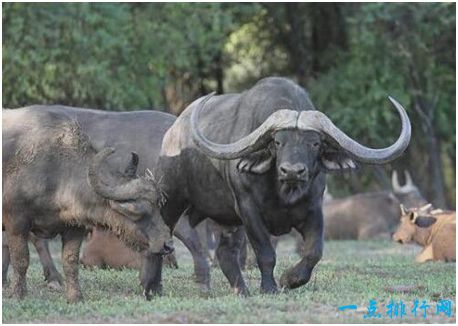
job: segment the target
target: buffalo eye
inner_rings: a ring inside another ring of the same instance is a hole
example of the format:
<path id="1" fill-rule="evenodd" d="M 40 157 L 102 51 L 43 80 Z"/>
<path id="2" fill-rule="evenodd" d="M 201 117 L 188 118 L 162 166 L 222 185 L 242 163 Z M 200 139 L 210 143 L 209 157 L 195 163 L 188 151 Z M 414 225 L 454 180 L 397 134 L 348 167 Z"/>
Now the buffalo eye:
<path id="1" fill-rule="evenodd" d="M 320 144 L 319 142 L 315 142 L 313 145 L 313 147 L 318 148 Z"/>
<path id="2" fill-rule="evenodd" d="M 280 141 L 276 140 L 274 140 L 274 142 L 276 146 L 280 146 L 281 145 Z"/>

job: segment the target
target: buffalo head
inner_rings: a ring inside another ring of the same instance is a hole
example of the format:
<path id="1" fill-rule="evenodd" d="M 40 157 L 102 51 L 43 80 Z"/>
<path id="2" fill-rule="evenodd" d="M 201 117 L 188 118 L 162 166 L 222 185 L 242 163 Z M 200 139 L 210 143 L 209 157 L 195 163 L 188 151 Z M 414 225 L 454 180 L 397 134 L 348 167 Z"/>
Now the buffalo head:
<path id="1" fill-rule="evenodd" d="M 393 240 L 403 244 L 411 242 L 418 232 L 421 232 L 417 227 L 425 228 L 430 226 L 435 222 L 435 218 L 430 215 L 432 207 L 431 203 L 419 208 L 413 208 L 405 209 L 403 205 L 401 205 L 401 217 L 400 224 L 397 229 L 393 236 Z"/>
<path id="2" fill-rule="evenodd" d="M 95 155 L 90 165 L 88 172 L 89 183 L 97 194 L 107 200 L 110 208 L 123 217 L 122 225 L 115 221 L 111 221 L 109 226 L 114 229 L 114 231 L 122 229 L 132 233 L 127 241 L 130 242 L 134 241 L 133 246 L 150 253 L 169 254 L 173 249 L 171 242 L 171 230 L 164 222 L 160 213 L 160 209 L 166 201 L 165 194 L 161 191 L 160 186 L 151 172 L 147 169 L 144 176 L 137 176 L 136 171 L 138 163 L 138 155 L 132 152 L 132 160 L 122 176 L 109 172 L 107 168 L 103 169 L 102 166 L 105 159 L 115 151 L 111 148 L 106 148 Z"/>
<path id="3" fill-rule="evenodd" d="M 379 164 L 388 162 L 400 156 L 408 145 L 411 137 L 411 128 L 409 119 L 404 109 L 397 101 L 388 97 L 397 110 L 401 118 L 402 126 L 401 134 L 395 143 L 384 149 L 374 149 L 363 146 L 338 129 L 324 113 L 315 110 L 301 111 L 286 109 L 275 111 L 256 129 L 246 136 L 231 144 L 217 144 L 207 139 L 198 128 L 199 115 L 205 104 L 214 94 L 210 94 L 203 99 L 193 111 L 191 117 L 191 126 L 192 136 L 197 146 L 207 155 L 213 158 L 227 160 L 240 159 L 237 166 L 238 171 L 259 174 L 265 173 L 275 166 L 277 188 L 280 198 L 288 205 L 293 205 L 306 194 L 315 177 L 321 171 L 326 172 L 356 168 L 356 162 Z"/>
<path id="4" fill-rule="evenodd" d="M 421 194 L 418 188 L 414 183 L 410 174 L 408 171 L 404 171 L 405 180 L 405 184 L 401 185 L 399 181 L 398 174 L 395 169 L 392 174 L 392 187 L 394 193 L 401 202 L 407 207 L 418 207 L 427 204 L 426 200 Z"/>

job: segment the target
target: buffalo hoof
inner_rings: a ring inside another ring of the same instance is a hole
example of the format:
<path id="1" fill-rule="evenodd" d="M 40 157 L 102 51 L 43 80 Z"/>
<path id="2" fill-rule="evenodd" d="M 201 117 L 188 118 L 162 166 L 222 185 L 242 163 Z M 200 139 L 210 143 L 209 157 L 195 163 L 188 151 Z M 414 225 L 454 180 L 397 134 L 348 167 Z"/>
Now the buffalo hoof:
<path id="1" fill-rule="evenodd" d="M 199 290 L 199 294 L 201 297 L 208 298 L 210 296 L 211 290 L 210 286 L 208 284 L 198 283 Z"/>
<path id="2" fill-rule="evenodd" d="M 9 296 L 11 298 L 15 298 L 19 300 L 23 299 L 26 295 L 27 293 L 27 289 L 25 283 L 14 284 L 13 282 Z"/>
<path id="3" fill-rule="evenodd" d="M 272 284 L 274 285 L 265 286 L 261 286 L 260 291 L 263 294 L 274 294 L 278 293 L 278 289 L 276 285 L 277 284 Z"/>
<path id="4" fill-rule="evenodd" d="M 61 282 L 55 281 L 51 281 L 47 283 L 47 287 L 51 290 L 60 292 L 63 289 L 61 284 L 59 283 Z"/>
<path id="5" fill-rule="evenodd" d="M 62 276 L 56 271 L 52 272 L 48 271 L 44 271 L 45 278 L 44 276 L 45 282 L 49 283 L 47 284 L 55 282 L 59 284 L 62 288 L 64 285 L 64 280 Z"/>
<path id="6" fill-rule="evenodd" d="M 234 287 L 233 289 L 235 294 L 243 297 L 247 297 L 250 296 L 250 293 L 247 287 L 246 286 L 244 287 Z"/>
<path id="7" fill-rule="evenodd" d="M 154 289 L 144 289 L 143 291 L 143 295 L 147 301 L 150 301 L 153 297 L 157 297 L 162 295 L 162 286 L 160 286 Z"/>
<path id="8" fill-rule="evenodd" d="M 289 269 L 283 273 L 280 279 L 280 285 L 282 288 L 291 289 L 297 288 L 305 284 L 309 281 L 310 277 L 310 272 L 309 274 L 304 276 L 304 275 L 299 273 L 293 268 Z"/>
<path id="9" fill-rule="evenodd" d="M 81 293 L 82 292 L 71 291 L 71 292 L 66 294 L 67 303 L 72 304 L 77 303 L 83 301 L 83 297 Z"/>

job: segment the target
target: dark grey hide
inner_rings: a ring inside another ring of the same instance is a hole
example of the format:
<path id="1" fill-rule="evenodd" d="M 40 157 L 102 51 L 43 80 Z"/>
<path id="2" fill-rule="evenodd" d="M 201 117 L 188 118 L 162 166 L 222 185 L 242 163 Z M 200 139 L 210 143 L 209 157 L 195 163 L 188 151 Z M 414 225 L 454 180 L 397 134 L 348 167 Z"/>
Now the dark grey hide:
<path id="1" fill-rule="evenodd" d="M 410 139 L 410 124 L 404 110 L 395 104 L 402 118 L 403 126 L 400 139 L 389 148 L 373 151 L 354 142 L 322 118 L 313 105 L 304 89 L 288 79 L 280 78 L 267 78 L 260 81 L 251 89 L 242 93 L 202 98 L 191 104 L 180 116 L 164 136 L 158 172 L 163 179 L 163 186 L 170 199 L 161 211 L 167 224 L 173 226 L 183 211 L 190 206 L 190 221 L 194 226 L 206 215 L 227 229 L 222 234 L 217 250 L 217 255 L 221 268 L 236 293 L 249 294 L 242 276 L 238 257 L 244 234 L 240 226 L 244 226 L 249 240 L 255 252 L 261 273 L 261 291 L 269 293 L 278 291 L 273 275 L 276 259 L 275 252 L 270 242 L 270 235 L 280 235 L 290 232 L 293 227 L 301 234 L 305 241 L 303 258 L 281 276 L 280 285 L 287 288 L 296 288 L 308 282 L 314 267 L 322 256 L 323 234 L 322 199 L 325 184 L 325 172 L 355 168 L 358 161 L 373 164 L 384 163 L 394 159 L 404 151 Z"/>

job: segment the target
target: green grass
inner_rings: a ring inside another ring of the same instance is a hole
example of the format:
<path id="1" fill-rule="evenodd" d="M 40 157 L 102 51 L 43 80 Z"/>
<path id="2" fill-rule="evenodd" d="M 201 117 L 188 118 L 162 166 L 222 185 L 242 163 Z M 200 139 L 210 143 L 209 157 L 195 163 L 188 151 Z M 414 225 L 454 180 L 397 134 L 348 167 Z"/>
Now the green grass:
<path id="1" fill-rule="evenodd" d="M 149 302 L 141 297 L 137 270 L 81 270 L 80 279 L 85 301 L 71 306 L 66 303 L 63 293 L 50 291 L 44 283 L 40 264 L 33 248 L 31 265 L 28 272 L 28 296 L 22 301 L 6 298 L 7 290 L 3 290 L 2 322 L 7 323 L 55 323 L 60 322 L 105 323 L 323 323 L 404 322 L 408 323 L 429 322 L 455 323 L 455 263 L 434 263 L 418 264 L 413 261 L 419 248 L 415 246 L 402 246 L 395 243 L 383 241 L 358 242 L 354 241 L 332 241 L 326 243 L 324 257 L 317 266 L 310 282 L 301 288 L 275 295 L 261 295 L 258 289 L 260 281 L 259 270 L 255 268 L 245 271 L 244 275 L 252 295 L 247 298 L 238 297 L 232 293 L 225 278 L 219 268 L 212 268 L 212 292 L 210 297 L 201 297 L 192 276 L 192 261 L 189 254 L 180 244 L 176 244 L 179 263 L 179 270 L 164 269 L 164 295 Z M 289 239 L 279 243 L 275 273 L 278 281 L 282 271 L 297 261 L 298 257 L 293 251 L 293 241 Z M 403 319 L 387 317 L 385 305 L 392 299 L 406 303 L 406 315 Z M 411 316 L 410 310 L 414 299 L 425 300 L 431 306 L 426 319 Z M 453 300 L 452 318 L 447 318 L 444 314 L 436 315 L 436 302 L 441 299 Z M 378 312 L 382 314 L 382 319 L 364 319 L 370 300 L 377 300 Z M 60 270 L 59 244 L 53 241 L 52 248 L 56 262 Z M 356 304 L 358 310 L 338 312 L 338 306 Z M 408 291 L 402 293 L 396 292 L 396 286 L 406 286 Z"/>

